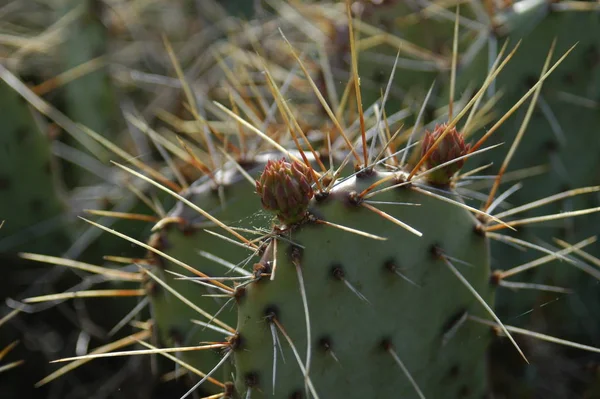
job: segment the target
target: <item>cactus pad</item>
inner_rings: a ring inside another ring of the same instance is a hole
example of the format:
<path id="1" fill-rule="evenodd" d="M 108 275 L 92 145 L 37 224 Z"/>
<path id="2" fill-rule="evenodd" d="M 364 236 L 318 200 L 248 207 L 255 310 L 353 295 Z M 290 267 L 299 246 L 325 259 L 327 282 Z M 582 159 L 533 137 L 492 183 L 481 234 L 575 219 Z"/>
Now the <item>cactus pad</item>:
<path id="1" fill-rule="evenodd" d="M 244 295 L 238 298 L 238 345 L 234 353 L 237 375 L 237 388 L 242 397 L 250 388 L 252 397 L 302 397 L 305 385 L 302 371 L 280 329 L 287 333 L 304 362 L 309 338 L 311 347 L 310 378 L 315 392 L 347 398 L 378 397 L 419 397 L 409 377 L 401 371 L 391 352 L 398 356 L 425 397 L 445 397 L 468 393 L 468 397 L 480 397 L 485 387 L 485 351 L 490 330 L 470 322 L 460 323 L 465 314 L 480 314 L 483 308 L 464 285 L 454 276 L 440 256 L 441 252 L 469 264 L 458 266 L 462 274 L 488 302 L 492 295 L 489 279 L 488 239 L 476 232 L 478 222 L 467 210 L 424 194 L 430 187 L 422 183 L 385 190 L 374 197 L 377 201 L 400 203 L 387 207 L 386 213 L 419 231 L 408 231 L 373 211 L 369 203 L 358 200 L 357 194 L 379 180 L 389 180 L 377 189 L 400 183 L 405 176 L 401 173 L 375 171 L 365 176 L 353 177 L 337 184 L 327 195 L 318 195 L 310 201 L 309 220 L 290 229 L 276 230 L 278 236 L 265 250 L 258 268 L 276 275 L 265 276 L 247 286 Z M 272 387 L 274 337 L 275 331 L 283 348 L 285 363 L 277 359 L 275 391 Z M 383 237 L 385 240 L 337 229 L 331 223 Z M 302 298 L 305 293 L 308 312 L 306 317 Z M 310 334 L 307 334 L 306 318 L 310 319 Z"/>

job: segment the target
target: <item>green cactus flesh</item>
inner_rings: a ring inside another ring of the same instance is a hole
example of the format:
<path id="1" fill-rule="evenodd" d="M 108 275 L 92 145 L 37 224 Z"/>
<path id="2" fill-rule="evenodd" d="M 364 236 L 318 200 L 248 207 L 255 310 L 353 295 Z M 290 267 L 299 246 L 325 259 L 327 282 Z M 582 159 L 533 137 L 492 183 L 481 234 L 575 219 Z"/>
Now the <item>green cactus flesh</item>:
<path id="1" fill-rule="evenodd" d="M 71 119 L 88 127 L 113 141 L 119 140 L 115 123 L 117 115 L 116 98 L 108 71 L 105 66 L 101 69 L 92 71 L 65 85 L 64 90 L 64 99 L 67 113 Z M 81 12 L 77 20 L 69 27 L 67 37 L 62 49 L 64 69 L 69 70 L 79 67 L 88 62 L 102 63 L 106 60 L 100 60 L 101 55 L 106 57 L 108 42 L 107 37 L 108 33 L 100 18 L 103 6 L 100 1 L 93 0 L 69 1 L 64 8 L 65 13 L 72 12 L 77 6 Z M 82 172 L 80 168 L 70 168 L 65 178 L 70 185 L 81 185 L 89 183 L 90 175 Z M 81 139 L 90 142 L 92 138 L 84 137 Z M 100 159 L 106 163 L 109 159 Z"/>
<path id="2" fill-rule="evenodd" d="M 306 221 L 282 231 L 275 227 L 278 237 L 265 250 L 260 263 L 266 272 L 275 273 L 274 279 L 265 276 L 248 285 L 243 296 L 238 297 L 238 338 L 234 347 L 237 391 L 243 397 L 251 389 L 251 397 L 302 397 L 305 387 L 303 374 L 275 320 L 288 333 L 304 363 L 307 349 L 307 328 L 302 296 L 305 291 L 310 323 L 311 362 L 308 374 L 317 393 L 330 398 L 398 397 L 408 398 L 418 397 L 416 390 L 386 348 L 399 357 L 426 397 L 482 397 L 486 384 L 485 352 L 491 336 L 489 329 L 468 321 L 463 324 L 459 321 L 467 314 L 473 315 L 485 312 L 479 302 L 452 272 L 434 249 L 466 263 L 452 263 L 489 304 L 494 293 L 489 280 L 490 270 L 487 238 L 476 232 L 479 223 L 468 210 L 422 193 L 431 188 L 422 182 L 385 191 L 374 197 L 377 201 L 420 204 L 416 206 L 397 204 L 386 207 L 386 213 L 422 232 L 420 237 L 353 201 L 352 197 L 380 179 L 392 176 L 391 172 L 376 171 L 369 175 L 350 178 L 334 187 L 325 198 L 312 199 Z M 274 344 L 272 330 L 276 331 L 284 353 L 285 363 L 278 357 L 274 393 L 272 385 Z M 316 220 L 322 220 L 383 237 L 385 241 L 337 229 Z M 390 187 L 405 176 L 399 174 L 378 188 Z"/>
<path id="3" fill-rule="evenodd" d="M 6 84 L 0 82 L 0 107 L 3 113 L 2 124 L 0 130 L 0 220 L 5 220 L 0 239 L 0 252 L 15 252 L 26 248 L 30 251 L 42 251 L 55 255 L 58 248 L 62 248 L 68 243 L 68 237 L 65 220 L 61 216 L 66 206 L 60 198 L 53 176 L 52 157 L 49 138 L 41 131 L 26 103 Z M 35 239 L 45 234 L 45 240 Z"/>

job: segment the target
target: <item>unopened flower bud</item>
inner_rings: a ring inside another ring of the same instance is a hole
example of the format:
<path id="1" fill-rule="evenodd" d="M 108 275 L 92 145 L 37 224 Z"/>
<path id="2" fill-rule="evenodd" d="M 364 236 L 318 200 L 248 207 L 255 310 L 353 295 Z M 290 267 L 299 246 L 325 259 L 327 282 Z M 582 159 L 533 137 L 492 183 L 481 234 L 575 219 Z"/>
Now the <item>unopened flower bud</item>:
<path id="1" fill-rule="evenodd" d="M 467 154 L 470 148 L 471 144 L 465 144 L 463 135 L 454 128 L 451 128 L 431 154 L 426 163 L 427 170 L 433 168 Z M 427 175 L 428 181 L 434 184 L 445 185 L 449 183 L 452 178 L 464 165 L 465 159 L 462 159 L 439 169 L 438 169 Z M 426 131 L 422 149 L 422 157 L 426 154 L 437 140 L 447 128 L 446 124 L 437 125 L 433 132 Z"/>
<path id="2" fill-rule="evenodd" d="M 309 202 L 314 194 L 313 190 L 309 182 L 310 169 L 303 163 L 296 161 L 289 163 L 283 159 L 275 161 L 268 161 L 266 166 L 260 178 L 256 183 L 256 189 L 258 194 L 261 198 L 262 205 L 267 210 L 275 212 L 280 220 L 287 225 L 296 223 L 303 219 L 306 215 Z"/>

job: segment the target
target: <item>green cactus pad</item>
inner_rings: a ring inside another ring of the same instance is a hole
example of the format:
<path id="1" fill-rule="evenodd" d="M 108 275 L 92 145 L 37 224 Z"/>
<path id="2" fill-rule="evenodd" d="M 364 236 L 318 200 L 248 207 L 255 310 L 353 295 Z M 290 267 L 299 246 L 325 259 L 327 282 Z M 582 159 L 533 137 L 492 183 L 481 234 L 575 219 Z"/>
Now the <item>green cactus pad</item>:
<path id="1" fill-rule="evenodd" d="M 66 227 L 66 221 L 62 217 L 65 207 L 55 183 L 54 172 L 49 138 L 41 131 L 27 105 L 12 89 L 2 82 L 0 86 L 0 108 L 2 112 L 2 120 L 0 130 L 0 220 L 5 220 L 0 239 L 0 252 L 14 252 L 26 249 L 30 251 L 42 251 L 49 254 L 56 254 L 69 243 Z M 43 241 L 38 239 L 44 235 Z"/>
<path id="2" fill-rule="evenodd" d="M 466 313 L 482 315 L 483 307 L 434 252 L 439 247 L 449 256 L 467 263 L 453 262 L 460 272 L 489 304 L 492 296 L 487 238 L 476 232 L 478 221 L 467 210 L 424 194 L 411 187 L 406 186 L 379 193 L 373 199 L 378 201 L 421 204 L 417 206 L 397 204 L 377 207 L 421 232 L 420 237 L 353 201 L 353 196 L 381 178 L 390 177 L 390 172 L 374 172 L 369 176 L 353 177 L 337 185 L 325 198 L 319 195 L 311 201 L 310 211 L 314 219 L 288 231 L 279 231 L 280 236 L 267 247 L 260 262 L 267 271 L 276 273 L 273 280 L 266 276 L 247 286 L 244 296 L 238 298 L 238 344 L 234 353 L 237 376 L 236 387 L 243 398 L 250 387 L 252 399 L 267 397 L 303 397 L 305 384 L 302 372 L 285 338 L 272 321 L 274 316 L 290 337 L 304 363 L 307 349 L 307 330 L 298 273 L 300 269 L 309 309 L 311 353 L 310 378 L 319 397 L 338 398 L 393 397 L 419 398 L 411 383 L 385 347 L 390 344 L 426 397 L 480 397 L 485 392 L 486 376 L 485 351 L 491 337 L 489 329 L 461 319 Z M 272 327 L 276 330 L 284 352 L 285 361 L 277 360 L 275 393 L 272 386 L 273 346 Z M 319 223 L 317 219 L 388 238 L 382 241 Z M 377 189 L 396 184 L 403 175 L 399 175 Z M 419 184 L 425 191 L 431 187 Z"/>
<path id="3" fill-rule="evenodd" d="M 119 139 L 119 131 L 117 127 L 117 99 L 106 65 L 100 69 L 92 71 L 65 85 L 64 90 L 64 98 L 67 114 L 71 119 L 88 127 L 113 141 Z M 64 70 L 71 70 L 95 59 L 100 63 L 107 63 L 106 58 L 100 61 L 99 57 L 107 57 L 108 45 L 108 33 L 101 19 L 104 7 L 101 1 L 93 0 L 80 1 L 68 1 L 64 9 L 65 13 L 71 12 L 79 6 L 81 13 L 76 22 L 69 26 L 67 38 L 62 48 Z M 70 168 L 66 174 L 65 178 L 70 185 L 76 185 L 89 184 L 90 174 L 78 168 Z M 91 138 L 83 137 L 82 140 L 91 141 Z M 108 162 L 108 158 L 101 161 Z"/>

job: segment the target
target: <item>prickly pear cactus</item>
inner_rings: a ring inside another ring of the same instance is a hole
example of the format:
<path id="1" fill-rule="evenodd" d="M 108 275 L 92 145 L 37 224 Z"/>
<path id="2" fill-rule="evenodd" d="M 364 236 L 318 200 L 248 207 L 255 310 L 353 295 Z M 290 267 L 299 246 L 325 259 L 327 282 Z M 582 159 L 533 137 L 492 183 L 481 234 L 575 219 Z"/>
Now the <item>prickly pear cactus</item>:
<path id="1" fill-rule="evenodd" d="M 243 293 L 236 297 L 238 312 L 238 335 L 234 347 L 237 390 L 241 397 L 303 397 L 306 384 L 313 397 L 357 398 L 370 397 L 479 397 L 485 392 L 486 380 L 485 350 L 491 336 L 488 328 L 463 320 L 466 315 L 482 314 L 483 308 L 466 286 L 466 282 L 488 302 L 492 302 L 488 241 L 478 228 L 479 222 L 470 212 L 457 205 L 427 195 L 436 188 L 425 177 L 402 186 L 407 174 L 375 168 L 335 182 L 330 190 L 315 193 L 305 186 L 311 182 L 310 174 L 299 175 L 294 163 L 282 162 L 268 165 L 260 182 L 263 202 L 280 204 L 276 212 L 279 221 L 258 265 L 259 278 L 247 285 Z M 362 193 L 371 191 L 375 184 L 380 192 L 367 200 Z"/>

